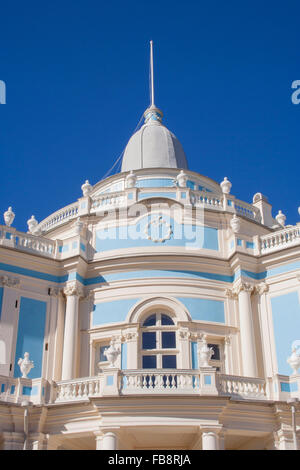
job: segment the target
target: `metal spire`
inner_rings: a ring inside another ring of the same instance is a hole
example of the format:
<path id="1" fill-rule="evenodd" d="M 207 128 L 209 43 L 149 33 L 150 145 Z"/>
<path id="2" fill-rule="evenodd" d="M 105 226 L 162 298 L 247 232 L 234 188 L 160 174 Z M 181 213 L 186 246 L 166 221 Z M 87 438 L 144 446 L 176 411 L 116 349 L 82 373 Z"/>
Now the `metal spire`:
<path id="1" fill-rule="evenodd" d="M 154 100 L 154 77 L 153 58 L 153 42 L 151 39 L 150 44 L 150 77 L 151 87 L 150 100 L 151 106 L 155 107 Z"/>
<path id="2" fill-rule="evenodd" d="M 153 42 L 151 39 L 150 44 L 150 75 L 149 79 L 150 105 L 147 109 L 144 114 L 145 120 L 145 124 L 161 123 L 162 118 L 163 114 L 162 111 L 157 108 L 154 102 L 154 78 L 153 55 Z"/>

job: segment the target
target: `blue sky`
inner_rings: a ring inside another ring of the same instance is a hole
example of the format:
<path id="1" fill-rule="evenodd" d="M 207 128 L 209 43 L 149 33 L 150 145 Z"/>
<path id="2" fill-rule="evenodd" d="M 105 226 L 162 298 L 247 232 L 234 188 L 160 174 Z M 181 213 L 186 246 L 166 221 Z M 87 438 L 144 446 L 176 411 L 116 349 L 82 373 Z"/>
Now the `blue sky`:
<path id="1" fill-rule="evenodd" d="M 300 220 L 297 209 L 300 205 L 299 184 L 299 166 L 300 144 L 299 133 L 300 105 L 291 104 L 292 82 L 300 78 L 300 2 L 243 1 L 135 1 L 44 1 L 2 2 L 0 36 L 0 77 L 7 85 L 7 105 L 0 105 L 0 153 L 1 159 L 0 188 L 1 214 L 11 205 L 16 214 L 14 225 L 21 230 L 27 230 L 26 221 L 33 213 L 39 221 L 56 210 L 76 200 L 81 194 L 80 185 L 88 178 L 93 185 L 100 180 L 121 153 L 149 102 L 149 40 L 153 38 L 155 49 L 156 104 L 164 111 L 164 122 L 177 136 L 183 145 L 191 169 L 219 181 L 227 175 L 233 184 L 232 193 L 240 199 L 251 202 L 256 191 L 265 194 L 273 206 L 274 216 L 280 208 L 287 216 L 287 223 L 293 224 Z"/>

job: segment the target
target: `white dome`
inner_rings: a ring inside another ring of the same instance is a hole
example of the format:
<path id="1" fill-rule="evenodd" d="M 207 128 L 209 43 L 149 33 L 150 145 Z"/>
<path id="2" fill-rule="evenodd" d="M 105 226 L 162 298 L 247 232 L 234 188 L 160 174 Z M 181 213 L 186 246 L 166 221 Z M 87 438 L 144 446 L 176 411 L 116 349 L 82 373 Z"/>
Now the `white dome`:
<path id="1" fill-rule="evenodd" d="M 150 107 L 145 113 L 146 120 L 144 125 L 131 137 L 124 152 L 121 171 L 124 172 L 146 168 L 174 168 L 187 169 L 187 163 L 185 154 L 181 144 L 174 134 L 161 124 L 161 111 L 154 107 Z"/>

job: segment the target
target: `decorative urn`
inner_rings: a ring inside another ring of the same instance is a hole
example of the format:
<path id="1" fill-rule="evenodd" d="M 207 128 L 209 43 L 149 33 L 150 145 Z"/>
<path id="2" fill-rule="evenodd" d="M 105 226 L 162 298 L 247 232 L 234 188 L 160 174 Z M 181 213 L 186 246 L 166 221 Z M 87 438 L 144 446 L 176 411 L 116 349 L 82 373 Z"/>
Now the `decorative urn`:
<path id="1" fill-rule="evenodd" d="M 179 174 L 178 174 L 176 179 L 177 181 L 178 186 L 183 188 L 187 186 L 188 175 L 182 170 L 181 170 Z"/>
<path id="2" fill-rule="evenodd" d="M 199 367 L 210 367 L 209 362 L 214 353 L 213 348 L 209 347 L 208 346 L 206 340 L 206 336 L 204 336 L 201 342 L 198 346 L 198 359 Z"/>
<path id="3" fill-rule="evenodd" d="M 281 210 L 280 209 L 276 217 L 276 220 L 278 224 L 284 227 L 285 226 L 286 216 L 283 214 Z"/>
<path id="4" fill-rule="evenodd" d="M 29 234 L 30 232 L 31 234 L 35 232 L 35 230 L 38 225 L 38 221 L 36 220 L 34 215 L 32 215 L 30 219 L 27 222 Z"/>
<path id="5" fill-rule="evenodd" d="M 88 180 L 86 180 L 84 184 L 81 187 L 82 192 L 84 197 L 87 196 L 88 196 L 92 189 L 92 185 L 90 184 Z"/>
<path id="6" fill-rule="evenodd" d="M 18 364 L 20 368 L 22 374 L 22 378 L 27 378 L 27 376 L 32 368 L 34 367 L 34 365 L 33 361 L 29 360 L 29 353 L 27 352 L 24 353 L 24 358 L 20 358 L 18 361 Z"/>
<path id="7" fill-rule="evenodd" d="M 292 347 L 292 352 L 291 356 L 287 359 L 288 364 L 290 365 L 293 370 L 292 376 L 293 375 L 297 375 L 299 367 L 300 367 L 300 355 L 298 354 L 297 353 L 297 349 L 296 347 Z"/>
<path id="8" fill-rule="evenodd" d="M 227 177 L 224 177 L 224 180 L 220 183 L 220 187 L 221 187 L 223 193 L 228 194 L 229 194 L 232 186 L 232 184 L 228 179 Z"/>
<path id="9" fill-rule="evenodd" d="M 11 226 L 13 222 L 15 217 L 15 213 L 12 211 L 12 207 L 9 207 L 7 211 L 5 212 L 4 213 L 4 220 L 6 225 L 10 227 Z"/>
<path id="10" fill-rule="evenodd" d="M 240 219 L 234 213 L 234 215 L 230 221 L 230 224 L 231 228 L 234 233 L 238 233 L 240 231 L 241 223 Z"/>
<path id="11" fill-rule="evenodd" d="M 126 188 L 131 188 L 135 187 L 137 178 L 135 173 L 131 170 L 129 174 L 126 177 Z"/>
<path id="12" fill-rule="evenodd" d="M 110 343 L 110 346 L 104 351 L 104 355 L 105 355 L 107 359 L 110 364 L 109 367 L 111 368 L 116 367 L 115 364 L 116 361 L 120 353 L 120 351 L 119 349 L 115 347 L 115 342 L 113 339 Z"/>

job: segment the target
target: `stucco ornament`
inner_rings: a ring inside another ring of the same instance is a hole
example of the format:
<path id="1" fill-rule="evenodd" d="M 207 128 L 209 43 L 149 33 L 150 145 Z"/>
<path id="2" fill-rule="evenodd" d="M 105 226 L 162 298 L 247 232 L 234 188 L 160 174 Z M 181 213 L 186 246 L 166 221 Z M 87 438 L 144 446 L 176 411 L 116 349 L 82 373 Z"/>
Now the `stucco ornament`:
<path id="1" fill-rule="evenodd" d="M 285 226 L 286 216 L 283 214 L 281 210 L 279 210 L 279 211 L 276 217 L 275 217 L 278 224 L 282 226 Z"/>
<path id="2" fill-rule="evenodd" d="M 120 349 L 115 346 L 115 340 L 111 340 L 109 348 L 106 349 L 103 354 L 105 355 L 107 359 L 110 364 L 109 367 L 112 368 L 116 367 L 115 363 L 117 359 L 120 354 Z"/>
<path id="3" fill-rule="evenodd" d="M 176 180 L 179 187 L 183 187 L 182 188 L 187 186 L 188 176 L 182 169 L 179 174 L 177 176 Z"/>
<path id="4" fill-rule="evenodd" d="M 82 192 L 84 197 L 89 195 L 90 191 L 91 193 L 92 188 L 91 183 L 90 185 L 89 180 L 86 180 L 84 184 L 81 187 Z"/>
<path id="5" fill-rule="evenodd" d="M 292 348 L 292 352 L 291 356 L 287 359 L 288 364 L 290 365 L 293 370 L 292 376 L 293 375 L 297 375 L 298 371 L 298 370 L 300 367 L 300 341 L 297 341 L 293 343 Z"/>
<path id="6" fill-rule="evenodd" d="M 223 193 L 228 194 L 229 194 L 232 186 L 232 184 L 228 179 L 227 177 L 224 177 L 224 180 L 220 183 L 220 187 L 221 187 Z"/>
<path id="7" fill-rule="evenodd" d="M 214 353 L 214 352 L 212 347 L 208 347 L 206 340 L 206 336 L 207 335 L 203 336 L 201 341 L 198 345 L 198 361 L 199 367 L 210 367 L 209 362 Z"/>
<path id="8" fill-rule="evenodd" d="M 15 217 L 15 213 L 12 211 L 12 207 L 9 207 L 7 211 L 5 212 L 4 213 L 4 220 L 6 225 L 10 227 L 11 226 L 13 222 Z"/>
<path id="9" fill-rule="evenodd" d="M 30 219 L 27 222 L 29 234 L 30 232 L 31 234 L 35 232 L 36 228 L 38 225 L 38 221 L 36 220 L 34 215 L 32 215 Z"/>
<path id="10" fill-rule="evenodd" d="M 18 364 L 20 368 L 22 374 L 22 378 L 27 378 L 27 376 L 32 368 L 34 367 L 34 363 L 29 358 L 29 353 L 27 352 L 24 353 L 24 358 L 20 358 L 18 361 Z"/>
<path id="11" fill-rule="evenodd" d="M 153 217 L 151 221 L 146 224 L 145 229 L 145 233 L 147 237 L 147 239 L 151 240 L 156 243 L 160 242 L 161 243 L 171 238 L 172 233 L 173 233 L 171 225 L 161 216 L 155 216 L 157 217 Z"/>
<path id="12" fill-rule="evenodd" d="M 80 217 L 78 217 L 74 225 L 75 229 L 75 233 L 78 235 L 80 235 L 84 226 L 84 224 L 81 220 Z"/>
<path id="13" fill-rule="evenodd" d="M 235 213 L 234 215 L 230 221 L 230 225 L 232 230 L 234 233 L 238 233 L 240 230 L 241 226 L 241 222 L 239 218 L 238 218 Z"/>
<path id="14" fill-rule="evenodd" d="M 126 176 L 125 184 L 126 182 L 126 188 L 131 188 L 135 187 L 137 178 L 135 173 L 133 171 L 129 171 L 131 172 Z"/>

